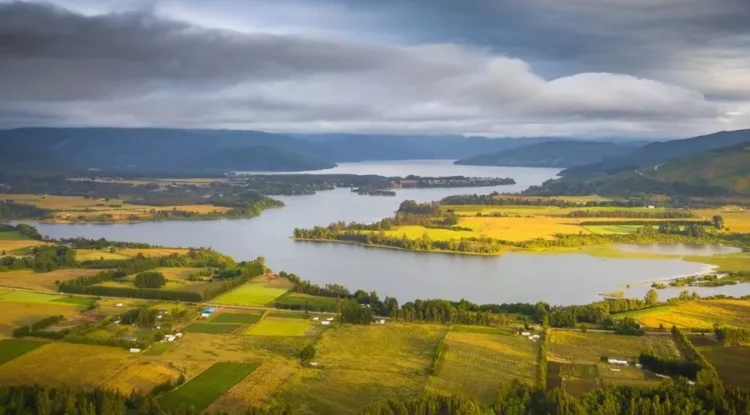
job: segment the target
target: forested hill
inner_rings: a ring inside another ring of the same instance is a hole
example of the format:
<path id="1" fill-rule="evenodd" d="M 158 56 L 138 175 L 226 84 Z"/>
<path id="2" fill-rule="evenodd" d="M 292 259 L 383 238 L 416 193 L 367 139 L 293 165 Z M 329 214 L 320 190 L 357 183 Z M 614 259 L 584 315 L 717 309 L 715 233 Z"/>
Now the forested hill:
<path id="1" fill-rule="evenodd" d="M 582 195 L 597 194 L 605 196 L 618 196 L 627 197 L 648 194 L 658 194 L 676 196 L 712 197 L 717 196 L 737 196 L 750 194 L 750 141 L 733 146 L 703 152 L 663 163 L 609 175 L 602 174 L 583 177 L 569 176 L 547 182 L 540 186 L 534 186 L 523 193 L 531 195 Z"/>
<path id="2" fill-rule="evenodd" d="M 691 183 L 689 184 L 718 186 L 741 193 L 750 194 L 750 141 L 735 146 L 704 152 L 697 155 L 668 162 L 664 164 L 655 166 L 653 169 L 641 170 L 641 174 L 659 181 Z"/>
<path id="3" fill-rule="evenodd" d="M 655 166 L 669 161 L 694 155 L 706 151 L 735 145 L 745 142 L 750 142 L 750 130 L 740 130 L 728 132 L 722 132 L 685 139 L 654 143 L 645 146 L 621 157 L 613 158 L 591 164 L 569 168 L 563 171 L 560 175 L 569 176 L 588 177 L 599 174 L 614 174 L 651 166 Z"/>
<path id="4" fill-rule="evenodd" d="M 621 156 L 633 152 L 634 148 L 622 147 L 610 142 L 578 141 L 553 141 L 524 146 L 488 154 L 484 154 L 463 159 L 456 161 L 455 164 L 468 165 L 510 166 L 547 167 L 557 167 L 562 168 L 594 163 L 610 157 Z"/>
<path id="5" fill-rule="evenodd" d="M 0 163 L 0 170 L 7 172 L 98 169 L 105 170 L 115 169 L 146 170 L 150 171 L 243 170 L 301 171 L 330 168 L 336 165 L 332 162 L 310 156 L 305 142 L 288 136 L 252 131 L 231 132 L 194 130 L 123 128 L 24 128 L 12 130 L 0 131 L 0 146 L 3 157 L 11 160 L 23 154 L 23 163 Z"/>

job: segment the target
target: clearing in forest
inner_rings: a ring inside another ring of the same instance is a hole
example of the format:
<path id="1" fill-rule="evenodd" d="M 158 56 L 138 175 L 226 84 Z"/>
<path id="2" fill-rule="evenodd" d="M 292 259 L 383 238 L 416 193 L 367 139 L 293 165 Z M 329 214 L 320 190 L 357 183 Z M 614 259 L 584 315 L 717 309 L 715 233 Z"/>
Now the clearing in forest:
<path id="1" fill-rule="evenodd" d="M 537 357 L 539 344 L 519 335 L 499 332 L 450 331 L 444 340 L 442 357 L 437 366 L 436 372 L 430 379 L 427 391 L 452 395 L 460 395 L 475 399 L 487 404 L 494 402 L 499 387 L 503 384 L 508 385 L 515 379 L 527 384 L 533 384 L 538 364 Z"/>
<path id="2" fill-rule="evenodd" d="M 199 375 L 177 389 L 160 398 L 159 403 L 163 407 L 175 410 L 181 407 L 193 408 L 198 413 L 204 410 L 222 395 L 258 367 L 258 363 L 238 363 L 218 362 Z"/>
<path id="3" fill-rule="evenodd" d="M 439 343 L 447 330 L 446 326 L 392 323 L 385 325 L 348 325 L 326 331 L 318 345 L 314 362 L 318 363 L 320 368 L 302 368 L 295 373 L 283 389 L 275 394 L 273 399 L 299 409 L 299 413 L 355 414 L 367 405 L 392 399 L 414 398 L 422 395 L 429 377 L 428 372 Z"/>

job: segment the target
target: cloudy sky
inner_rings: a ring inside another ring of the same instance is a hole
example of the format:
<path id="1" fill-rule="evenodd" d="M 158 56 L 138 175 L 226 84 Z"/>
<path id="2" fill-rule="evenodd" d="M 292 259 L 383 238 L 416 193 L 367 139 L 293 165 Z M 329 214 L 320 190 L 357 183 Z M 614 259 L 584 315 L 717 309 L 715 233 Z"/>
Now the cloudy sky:
<path id="1" fill-rule="evenodd" d="M 59 0 L 48 2 L 0 1 L 0 128 L 39 125 L 84 126 L 158 126 L 251 129 L 297 132 L 449 133 L 498 136 L 551 136 L 672 138 L 750 127 L 750 0 L 307 0 Z"/>

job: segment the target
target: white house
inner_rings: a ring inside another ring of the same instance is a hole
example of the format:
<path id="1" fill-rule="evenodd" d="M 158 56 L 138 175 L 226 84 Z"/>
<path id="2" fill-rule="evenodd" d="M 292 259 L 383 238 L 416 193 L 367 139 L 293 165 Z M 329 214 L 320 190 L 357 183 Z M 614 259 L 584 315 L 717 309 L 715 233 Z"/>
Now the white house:
<path id="1" fill-rule="evenodd" d="M 607 360 L 610 365 L 627 366 L 629 366 L 628 362 L 625 360 L 620 360 L 611 358 L 607 358 L 609 359 Z"/>
<path id="2" fill-rule="evenodd" d="M 131 348 L 129 349 L 130 353 L 140 353 L 141 351 L 141 349 L 137 348 Z"/>

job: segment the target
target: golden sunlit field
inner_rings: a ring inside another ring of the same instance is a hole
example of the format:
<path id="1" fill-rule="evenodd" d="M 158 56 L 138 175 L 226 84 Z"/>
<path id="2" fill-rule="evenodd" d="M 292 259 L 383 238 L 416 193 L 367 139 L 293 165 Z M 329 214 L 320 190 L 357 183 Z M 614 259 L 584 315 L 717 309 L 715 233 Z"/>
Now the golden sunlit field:
<path id="1" fill-rule="evenodd" d="M 207 413 L 218 413 L 222 411 L 233 413 L 240 413 L 246 410 L 248 406 L 259 407 L 268 402 L 274 392 L 281 388 L 284 384 L 294 373 L 298 366 L 297 362 L 281 358 L 275 358 L 262 363 L 259 367 L 234 386 L 207 408 Z"/>
<path id="2" fill-rule="evenodd" d="M 0 308 L 3 310 L 0 313 L 0 334 L 5 335 L 10 335 L 15 328 L 33 323 L 50 316 L 57 315 L 62 315 L 68 318 L 73 318 L 78 315 L 79 311 L 76 307 L 71 307 L 69 304 L 48 302 L 49 303 L 29 303 L 10 301 L 0 301 Z"/>
<path id="3" fill-rule="evenodd" d="M 133 391 L 138 391 L 141 393 L 148 393 L 157 385 L 166 381 L 175 381 L 179 376 L 179 371 L 174 368 L 167 365 L 156 362 L 148 362 L 144 361 L 131 364 L 107 380 L 102 386 L 103 388 L 117 390 L 123 394 L 128 395 Z"/>
<path id="4" fill-rule="evenodd" d="M 695 213 L 710 220 L 714 215 L 719 215 L 723 217 L 725 225 L 731 232 L 750 233 L 750 210 L 739 210 L 739 208 L 733 207 L 728 207 L 728 208 L 705 210 L 695 210 Z"/>
<path id="5" fill-rule="evenodd" d="M 0 253 L 5 252 L 9 254 L 15 251 L 30 247 L 44 245 L 48 244 L 45 242 L 36 240 L 28 239 L 4 239 L 0 238 Z"/>
<path id="6" fill-rule="evenodd" d="M 749 328 L 750 324 L 750 300 L 738 300 L 725 299 L 721 300 L 704 300 L 688 301 L 620 314 L 623 317 L 627 316 L 632 317 L 648 327 L 656 328 L 662 325 L 666 328 L 670 328 L 675 325 L 681 328 L 712 329 L 715 324 Z"/>
<path id="7" fill-rule="evenodd" d="M 60 343 L 49 343 L 0 366 L 0 384 L 36 384 L 57 387 L 66 387 L 74 389 L 100 387 L 127 367 L 135 357 L 126 350 L 121 348 L 80 344 Z"/>
<path id="8" fill-rule="evenodd" d="M 42 273 L 37 273 L 30 270 L 17 270 L 0 272 L 0 286 L 24 289 L 44 291 L 57 291 L 56 281 L 65 282 L 83 276 L 97 274 L 101 270 L 79 269 L 59 269 L 50 272 Z"/>

